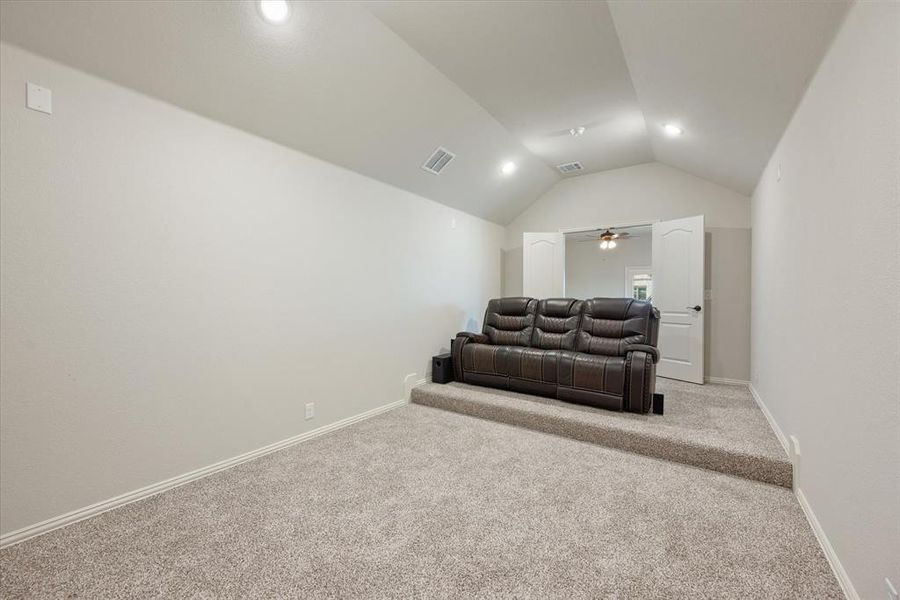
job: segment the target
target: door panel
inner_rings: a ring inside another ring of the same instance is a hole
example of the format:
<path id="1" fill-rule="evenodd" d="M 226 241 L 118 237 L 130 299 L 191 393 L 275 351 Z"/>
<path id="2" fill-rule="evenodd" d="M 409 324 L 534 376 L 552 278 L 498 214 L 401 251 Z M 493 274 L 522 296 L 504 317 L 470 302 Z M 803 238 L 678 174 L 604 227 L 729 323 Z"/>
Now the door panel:
<path id="1" fill-rule="evenodd" d="M 523 295 L 536 298 L 552 298 L 565 297 L 565 239 L 563 233 L 535 233 L 525 232 L 523 236 Z"/>
<path id="2" fill-rule="evenodd" d="M 653 302 L 660 312 L 659 348 L 661 356 L 656 372 L 660 376 L 702 384 L 704 372 L 704 316 L 703 309 L 704 287 L 704 216 L 698 216 L 653 224 L 652 260 L 654 278 Z"/>

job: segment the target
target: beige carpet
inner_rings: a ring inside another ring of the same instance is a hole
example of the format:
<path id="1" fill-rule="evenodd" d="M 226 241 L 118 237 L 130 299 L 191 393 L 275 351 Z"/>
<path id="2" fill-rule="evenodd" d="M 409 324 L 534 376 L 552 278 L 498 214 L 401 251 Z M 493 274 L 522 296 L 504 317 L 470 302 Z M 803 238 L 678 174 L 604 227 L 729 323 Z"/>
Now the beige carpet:
<path id="1" fill-rule="evenodd" d="M 715 598 L 816 599 L 841 598 L 840 591 L 792 493 L 783 488 L 421 406 L 410 405 L 347 428 L 0 551 L 0 594 L 4 599 L 29 597 L 132 598 L 589 598 L 631 599 Z"/>
<path id="2" fill-rule="evenodd" d="M 485 387 L 456 383 L 447 385 L 427 384 L 413 390 L 411 400 L 415 403 L 572 438 L 684 464 L 701 467 L 790 488 L 792 484 L 792 464 L 746 387 L 717 384 L 698 385 L 658 378 L 657 390 L 665 395 L 665 415 L 659 415 L 609 411 L 546 398 Z"/>

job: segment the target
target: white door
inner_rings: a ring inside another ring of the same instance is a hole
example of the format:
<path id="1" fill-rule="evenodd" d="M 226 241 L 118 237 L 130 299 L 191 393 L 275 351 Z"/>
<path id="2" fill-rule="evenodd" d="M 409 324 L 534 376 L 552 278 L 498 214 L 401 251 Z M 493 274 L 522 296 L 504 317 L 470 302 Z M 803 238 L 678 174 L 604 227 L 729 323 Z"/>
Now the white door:
<path id="1" fill-rule="evenodd" d="M 559 298 L 565 296 L 565 238 L 563 233 L 533 233 L 525 232 L 523 236 L 523 296 L 538 298 Z"/>
<path id="2" fill-rule="evenodd" d="M 658 344 L 661 357 L 656 368 L 659 376 L 702 384 L 704 380 L 704 261 L 705 257 L 704 228 L 704 216 L 696 216 L 653 224 L 652 232 L 653 304 L 660 310 L 660 323 Z"/>

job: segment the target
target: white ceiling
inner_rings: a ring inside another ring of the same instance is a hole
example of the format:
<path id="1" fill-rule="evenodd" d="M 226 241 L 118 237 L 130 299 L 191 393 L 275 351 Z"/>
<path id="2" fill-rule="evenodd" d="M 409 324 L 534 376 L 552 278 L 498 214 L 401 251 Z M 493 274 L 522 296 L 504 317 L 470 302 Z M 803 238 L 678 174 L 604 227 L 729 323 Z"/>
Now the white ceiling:
<path id="1" fill-rule="evenodd" d="M 617 1 L 609 3 L 650 136 L 655 158 L 660 161 L 747 195 L 751 194 L 760 176 L 850 4 L 839 1 L 795 2 L 787 1 L 649 2 Z M 678 138 L 665 137 L 661 125 L 672 121 L 680 123 L 686 133 Z"/>
<path id="2" fill-rule="evenodd" d="M 426 2 L 377 2 L 366 4 L 381 20 L 485 108 L 531 151 L 551 166 L 578 160 L 589 173 L 653 161 L 644 120 L 606 2 L 480 2 L 458 1 Z M 568 130 L 585 125 L 584 135 L 574 138 Z"/>
<path id="3" fill-rule="evenodd" d="M 0 5 L 0 39 L 204 115 L 500 224 L 508 223 L 560 179 L 551 165 L 578 159 L 590 172 L 658 160 L 749 195 L 847 8 L 844 2 L 558 2 L 412 2 L 357 4 L 333 2 L 293 2 L 293 17 L 281 26 L 265 23 L 250 0 L 81 2 L 4 0 Z M 458 155 L 438 177 L 419 167 L 438 145 Z M 673 139 L 661 137 L 660 125 L 668 120 L 683 123 L 686 135 Z M 509 159 L 519 164 L 515 175 L 502 177 L 498 166 Z M 585 135 L 573 138 L 566 130 L 581 125 L 588 126 Z"/>
<path id="4" fill-rule="evenodd" d="M 505 225 L 559 180 L 558 176 L 485 110 L 362 7 L 338 2 L 294 2 L 292 18 L 279 26 L 262 21 L 253 1 L 61 1 L 41 2 L 4 0 L 0 6 L 0 39 L 204 115 L 467 212 Z M 438 176 L 419 168 L 439 145 L 458 155 Z M 502 177 L 499 166 L 509 159 L 519 164 L 515 176 Z"/>

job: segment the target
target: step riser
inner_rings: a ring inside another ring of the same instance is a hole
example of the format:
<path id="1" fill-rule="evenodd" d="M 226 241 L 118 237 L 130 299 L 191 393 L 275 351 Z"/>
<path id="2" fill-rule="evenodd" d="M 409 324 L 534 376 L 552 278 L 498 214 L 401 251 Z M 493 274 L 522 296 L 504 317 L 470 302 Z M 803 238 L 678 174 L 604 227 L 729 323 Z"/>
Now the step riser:
<path id="1" fill-rule="evenodd" d="M 682 464 L 708 469 L 748 479 L 790 488 L 792 484 L 791 464 L 762 457 L 742 455 L 722 449 L 696 446 L 668 439 L 658 438 L 635 432 L 614 430 L 582 422 L 575 422 L 553 415 L 539 414 L 517 406 L 513 401 L 507 406 L 486 405 L 462 398 L 435 394 L 419 388 L 414 388 L 410 399 L 414 403 L 569 438 Z"/>

